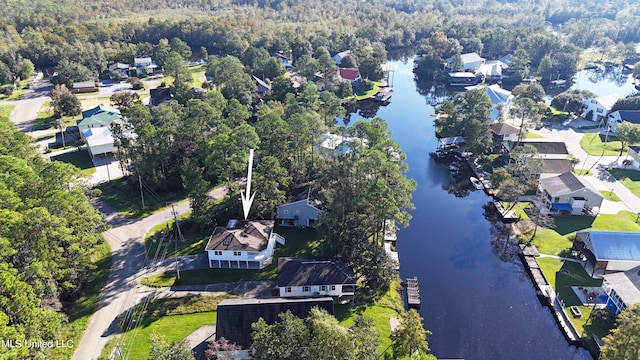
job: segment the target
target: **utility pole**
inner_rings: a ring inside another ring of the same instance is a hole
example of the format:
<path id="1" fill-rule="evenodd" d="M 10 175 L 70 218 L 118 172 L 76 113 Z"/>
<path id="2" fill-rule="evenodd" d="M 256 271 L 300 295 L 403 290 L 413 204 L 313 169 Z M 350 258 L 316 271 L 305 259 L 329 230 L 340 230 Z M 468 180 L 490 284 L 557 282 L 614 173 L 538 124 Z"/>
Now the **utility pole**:
<path id="1" fill-rule="evenodd" d="M 175 252 L 176 270 L 177 280 L 180 280 L 179 261 L 179 257 L 177 256 L 178 244 L 178 239 L 182 239 L 184 241 L 180 228 L 179 223 L 177 216 L 177 212 L 175 210 L 174 205 L 172 202 L 171 206 L 177 233 L 175 245 Z"/>
<path id="2" fill-rule="evenodd" d="M 146 208 L 145 207 L 144 200 L 143 189 L 142 184 L 141 175 L 138 176 L 139 180 L 139 185 L 141 197 L 142 203 L 142 209 Z"/>

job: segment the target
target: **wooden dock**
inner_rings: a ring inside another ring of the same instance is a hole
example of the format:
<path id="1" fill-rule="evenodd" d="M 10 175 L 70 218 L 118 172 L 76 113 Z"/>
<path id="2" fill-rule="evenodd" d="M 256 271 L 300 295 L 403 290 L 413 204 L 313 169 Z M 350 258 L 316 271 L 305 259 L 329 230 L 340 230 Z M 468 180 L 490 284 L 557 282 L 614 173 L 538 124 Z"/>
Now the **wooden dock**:
<path id="1" fill-rule="evenodd" d="M 406 284 L 407 304 L 409 308 L 419 309 L 421 305 L 419 285 L 417 276 L 412 278 L 406 278 Z"/>
<path id="2" fill-rule="evenodd" d="M 569 317 L 564 309 L 564 303 L 556 293 L 545 277 L 538 263 L 535 255 L 539 252 L 533 247 L 529 249 L 523 248 L 519 255 L 524 265 L 527 272 L 530 276 L 534 284 L 537 295 L 543 305 L 548 306 L 557 324 L 565 337 L 570 344 L 578 346 L 582 345 L 581 337 L 571 322 Z"/>

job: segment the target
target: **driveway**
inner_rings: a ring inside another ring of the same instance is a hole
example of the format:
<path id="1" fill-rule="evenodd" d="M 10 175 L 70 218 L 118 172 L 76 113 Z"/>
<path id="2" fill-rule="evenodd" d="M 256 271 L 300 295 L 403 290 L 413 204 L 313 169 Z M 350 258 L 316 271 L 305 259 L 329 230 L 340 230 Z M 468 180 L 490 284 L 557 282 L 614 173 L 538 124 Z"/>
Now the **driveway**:
<path id="1" fill-rule="evenodd" d="M 134 219 L 126 218 L 103 202 L 97 202 L 94 206 L 107 216 L 105 220 L 111 225 L 111 229 L 103 233 L 105 239 L 111 248 L 112 258 L 112 266 L 108 281 L 100 296 L 99 304 L 91 318 L 72 359 L 85 360 L 99 358 L 102 350 L 112 334 L 117 333 L 116 318 L 127 309 L 135 305 L 144 295 L 144 290 L 139 283 L 142 276 L 147 273 L 147 263 L 146 250 L 144 244 L 144 236 L 153 226 L 165 222 L 173 217 L 171 208 L 161 211 L 142 219 Z M 179 215 L 190 211 L 188 201 L 175 204 L 174 208 Z M 216 188 L 209 194 L 213 199 L 220 199 L 226 195 L 226 188 Z"/>

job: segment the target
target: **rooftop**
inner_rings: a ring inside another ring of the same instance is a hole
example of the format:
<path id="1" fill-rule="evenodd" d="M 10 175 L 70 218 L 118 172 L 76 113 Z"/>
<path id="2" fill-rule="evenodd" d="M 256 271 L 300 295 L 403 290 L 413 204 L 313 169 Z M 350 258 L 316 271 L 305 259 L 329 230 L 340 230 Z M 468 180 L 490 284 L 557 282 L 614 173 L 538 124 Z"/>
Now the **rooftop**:
<path id="1" fill-rule="evenodd" d="M 566 159 L 543 159 L 543 166 L 542 173 L 549 174 L 561 174 L 572 171 L 573 167 L 570 160 Z"/>
<path id="2" fill-rule="evenodd" d="M 640 261 L 640 232 L 622 232 L 600 231 L 588 231 L 584 232 L 580 232 L 580 237 L 585 243 L 590 248 L 597 260 L 610 260 L 633 261 Z"/>
<path id="3" fill-rule="evenodd" d="M 599 196 L 602 197 L 599 192 L 588 183 L 584 181 L 578 176 L 572 172 L 566 172 L 560 175 L 543 179 L 540 180 L 540 186 L 544 188 L 551 196 L 559 196 L 573 193 L 582 189 L 587 188 Z"/>
<path id="4" fill-rule="evenodd" d="M 358 78 L 359 72 L 360 71 L 356 68 L 340 68 L 339 71 L 339 75 L 342 79 L 354 81 Z"/>
<path id="5" fill-rule="evenodd" d="M 214 230 L 205 248 L 205 251 L 209 250 L 242 251 L 261 251 L 266 248 L 275 222 L 271 220 L 261 220 L 259 221 L 230 221 L 231 226 L 225 227 L 221 226 L 217 226 Z"/>
<path id="6" fill-rule="evenodd" d="M 639 266 L 623 272 L 615 273 L 603 275 L 605 280 L 615 291 L 624 303 L 628 306 L 635 304 L 640 303 L 640 266 Z"/>
<path id="7" fill-rule="evenodd" d="M 608 110 L 610 110 L 613 106 L 621 97 L 620 95 L 613 93 L 615 94 L 611 94 L 595 98 L 595 100 Z"/>
<path id="8" fill-rule="evenodd" d="M 620 118 L 623 122 L 625 121 L 630 122 L 636 124 L 640 124 L 640 110 L 619 110 L 615 112 L 614 111 L 614 115 L 616 112 Z"/>
<path id="9" fill-rule="evenodd" d="M 291 203 L 304 200 L 307 200 L 309 204 L 316 207 L 319 207 L 323 204 L 318 193 L 312 190 L 311 185 L 306 185 L 288 191 L 286 195 L 287 203 Z"/>
<path id="10" fill-rule="evenodd" d="M 522 146 L 526 144 L 533 146 L 537 150 L 539 154 L 568 154 L 568 152 L 565 142 L 541 141 L 527 141 L 521 142 L 516 144 L 515 146 Z"/>
<path id="11" fill-rule="evenodd" d="M 490 125 L 490 128 L 493 133 L 497 135 L 506 135 L 517 134 L 519 131 L 519 129 L 512 126 L 508 124 L 500 123 L 497 123 Z"/>
<path id="12" fill-rule="evenodd" d="M 344 263 L 341 259 L 331 258 L 279 258 L 278 265 L 278 287 L 295 286 L 345 284 L 355 284 L 356 282 L 353 270 Z"/>

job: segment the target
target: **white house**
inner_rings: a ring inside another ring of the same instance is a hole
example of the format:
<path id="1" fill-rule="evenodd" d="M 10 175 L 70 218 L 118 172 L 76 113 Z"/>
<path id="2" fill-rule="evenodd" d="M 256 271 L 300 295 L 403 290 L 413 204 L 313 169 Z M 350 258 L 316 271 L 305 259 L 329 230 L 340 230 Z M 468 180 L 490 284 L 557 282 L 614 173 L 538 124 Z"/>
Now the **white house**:
<path id="1" fill-rule="evenodd" d="M 278 206 L 277 211 L 278 224 L 281 226 L 308 227 L 315 227 L 317 223 L 317 219 L 318 215 L 321 211 L 322 204 L 317 193 L 311 190 L 309 185 L 290 190 L 287 194 L 287 203 Z"/>
<path id="2" fill-rule="evenodd" d="M 140 58 L 134 58 L 134 66 L 136 70 L 137 77 L 142 77 L 154 74 L 159 70 L 159 66 L 155 64 L 151 57 L 144 57 Z"/>
<path id="3" fill-rule="evenodd" d="M 640 110 L 618 110 L 613 112 L 609 113 L 608 118 L 608 125 L 610 126 L 610 130 L 615 132 L 616 127 L 623 122 L 629 122 L 635 124 L 640 124 Z"/>
<path id="4" fill-rule="evenodd" d="M 498 147 L 502 146 L 508 149 L 509 143 L 517 141 L 519 129 L 512 126 L 508 124 L 502 123 L 495 123 L 490 125 L 490 129 L 492 133 L 494 147 Z"/>
<path id="5" fill-rule="evenodd" d="M 481 57 L 475 52 L 468 53 L 462 54 L 461 53 L 461 57 L 463 65 L 463 71 L 467 72 L 472 72 L 479 68 L 485 63 L 485 59 Z M 450 67 L 453 61 L 453 57 L 446 59 L 448 67 Z"/>
<path id="6" fill-rule="evenodd" d="M 631 160 L 632 162 L 631 166 L 636 169 L 640 169 L 640 146 L 629 146 L 628 149 L 627 155 L 627 159 Z"/>
<path id="7" fill-rule="evenodd" d="M 110 127 L 113 122 L 121 121 L 122 117 L 119 109 L 106 106 L 100 105 L 82 112 L 82 119 L 77 121 L 78 129 L 82 139 L 86 141 L 87 149 L 94 164 L 96 156 L 115 152 L 114 139 L 111 132 Z"/>
<path id="8" fill-rule="evenodd" d="M 351 267 L 347 266 L 342 260 L 334 258 L 279 258 L 278 265 L 278 284 L 280 296 L 286 298 L 331 296 L 336 302 L 340 302 L 352 299 L 355 292 L 356 280 L 355 275 Z"/>
<path id="9" fill-rule="evenodd" d="M 275 243 L 285 244 L 285 239 L 273 231 L 274 221 L 270 220 L 250 221 L 244 221 L 230 220 L 226 227 L 219 226 L 215 228 L 207 243 L 205 250 L 207 252 L 210 268 L 217 268 L 256 269 L 261 269 L 271 264 Z"/>
<path id="10" fill-rule="evenodd" d="M 602 291 L 607 295 L 606 305 L 614 314 L 618 314 L 630 306 L 636 304 L 640 303 L 640 265 L 626 271 L 603 275 Z"/>
<path id="11" fill-rule="evenodd" d="M 350 152 L 355 144 L 366 144 L 366 140 L 361 139 L 354 137 L 345 137 L 336 134 L 332 134 L 327 132 L 322 135 L 320 142 L 313 147 L 315 151 L 318 151 L 321 155 L 328 156 L 344 155 Z"/>
<path id="12" fill-rule="evenodd" d="M 88 152 L 95 165 L 95 157 L 98 155 L 103 155 L 116 152 L 116 148 L 114 144 L 114 139 L 112 135 L 110 127 L 98 128 L 88 129 L 81 133 L 86 142 Z"/>
<path id="13" fill-rule="evenodd" d="M 499 60 L 493 60 L 491 61 L 487 61 L 480 66 L 477 70 L 477 73 L 481 73 L 484 77 L 485 83 L 494 83 L 501 82 L 503 77 L 503 69 L 509 68 L 507 67 L 509 66 Z"/>
<path id="14" fill-rule="evenodd" d="M 583 104 L 583 117 L 588 120 L 596 122 L 602 123 L 606 122 L 607 116 L 609 112 L 613 106 L 621 96 L 616 93 L 585 100 Z M 594 117 L 590 118 L 586 115 L 593 111 L 593 116 Z"/>
<path id="15" fill-rule="evenodd" d="M 567 172 L 558 176 L 546 178 L 540 180 L 537 192 L 544 210 L 554 215 L 582 215 L 587 212 L 592 212 L 596 208 L 600 209 L 603 199 L 603 195 L 589 183 L 572 172 Z"/>
<path id="16" fill-rule="evenodd" d="M 478 89 L 484 89 L 489 97 L 491 101 L 492 105 L 492 111 L 490 117 L 490 122 L 496 122 L 502 117 L 507 114 L 514 98 L 510 90 L 503 89 L 497 84 L 487 86 L 485 85 L 477 85 L 464 88 L 467 90 Z"/>
<path id="17" fill-rule="evenodd" d="M 92 128 L 109 127 L 112 122 L 122 119 L 121 113 L 119 109 L 102 105 L 99 105 L 93 108 L 82 112 L 82 119 L 77 121 L 78 130 L 82 135 L 87 130 Z"/>
<path id="18" fill-rule="evenodd" d="M 640 232 L 591 231 L 576 232 L 574 248 L 578 250 L 586 257 L 588 267 L 592 268 L 591 276 L 598 275 L 602 275 L 607 273 L 625 271 L 629 270 L 640 265 Z"/>
<path id="19" fill-rule="evenodd" d="M 340 66 L 342 61 L 345 57 L 351 53 L 351 51 L 349 50 L 344 50 L 346 51 L 339 52 L 332 56 L 333 59 L 336 64 L 336 65 Z"/>

